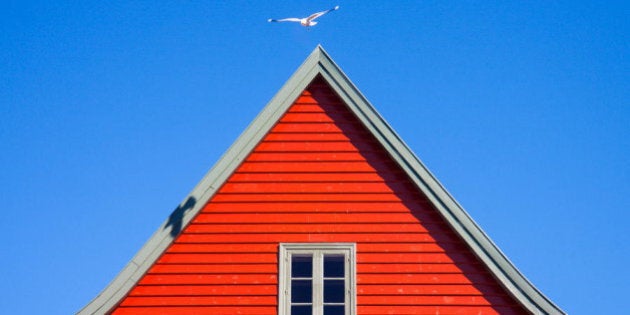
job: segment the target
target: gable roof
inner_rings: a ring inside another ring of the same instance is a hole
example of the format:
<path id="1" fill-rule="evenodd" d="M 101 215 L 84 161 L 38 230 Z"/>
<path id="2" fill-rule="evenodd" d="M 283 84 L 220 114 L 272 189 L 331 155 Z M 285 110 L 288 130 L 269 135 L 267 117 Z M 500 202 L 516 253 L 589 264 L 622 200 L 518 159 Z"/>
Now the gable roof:
<path id="1" fill-rule="evenodd" d="M 522 275 L 405 144 L 322 48 L 318 46 L 215 165 L 118 275 L 99 295 L 81 310 L 79 314 L 105 313 L 120 302 L 174 240 L 185 226 L 195 217 L 223 184 L 275 124 L 299 95 L 317 76 L 321 76 L 345 103 L 427 198 L 456 233 L 462 238 L 498 281 L 527 309 L 535 314 L 563 314 L 563 312 L 539 291 Z"/>

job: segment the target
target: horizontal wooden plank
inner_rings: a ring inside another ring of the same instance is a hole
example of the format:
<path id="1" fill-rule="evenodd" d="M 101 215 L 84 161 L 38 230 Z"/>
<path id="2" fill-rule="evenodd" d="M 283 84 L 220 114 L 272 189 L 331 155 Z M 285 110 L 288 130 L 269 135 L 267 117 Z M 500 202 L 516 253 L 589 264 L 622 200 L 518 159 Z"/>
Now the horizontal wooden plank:
<path id="1" fill-rule="evenodd" d="M 399 192 L 412 194 L 414 190 L 411 185 L 407 183 L 397 183 L 369 182 L 339 183 L 330 182 L 322 183 L 307 183 L 291 182 L 287 183 L 269 182 L 243 183 L 233 183 L 227 182 L 221 189 L 221 193 L 392 193 Z"/>
<path id="2" fill-rule="evenodd" d="M 302 162 L 298 163 L 282 162 L 244 162 L 236 171 L 240 173 L 298 173 L 354 173 L 377 172 L 377 169 L 384 169 L 389 168 L 393 170 L 393 165 L 388 165 L 381 163 L 377 165 L 373 165 L 364 161 L 352 162 L 337 161 L 333 162 L 321 161 L 323 162 Z"/>
<path id="3" fill-rule="evenodd" d="M 307 103 L 294 103 L 287 111 L 287 113 L 345 113 L 349 113 L 345 105 L 335 104 L 329 104 Z"/>
<path id="4" fill-rule="evenodd" d="M 245 296 L 163 296 L 159 297 L 131 296 L 126 298 L 121 304 L 121 306 L 193 306 L 216 305 L 244 305 L 253 306 L 276 305 L 277 301 L 277 296 Z M 514 304 L 511 300 L 498 296 L 492 296 L 488 297 L 480 296 L 413 296 L 394 295 L 390 296 L 357 296 L 357 305 L 381 305 L 386 302 L 390 305 L 409 305 L 420 306 L 425 305 L 429 306 L 434 305 L 480 306 L 510 306 Z"/>
<path id="5" fill-rule="evenodd" d="M 163 315 L 180 315 L 203 314 L 237 314 L 260 315 L 276 315 L 277 311 L 277 306 L 252 306 L 240 305 L 238 306 L 171 306 L 167 307 L 163 306 L 159 307 L 119 307 L 111 314 L 116 315 L 154 315 L 158 314 Z"/>
<path id="6" fill-rule="evenodd" d="M 389 263 L 361 263 L 357 264 L 357 273 L 368 274 L 368 273 L 381 274 L 404 273 L 404 274 L 417 273 L 483 273 L 488 271 L 479 264 L 469 263 L 470 264 L 438 263 L 405 263 L 391 262 Z"/>
<path id="7" fill-rule="evenodd" d="M 167 252 L 158 261 L 158 263 L 245 263 L 275 263 L 277 260 L 277 253 L 181 253 Z M 476 258 L 468 253 L 374 253 L 360 253 L 357 259 L 359 263 L 386 263 L 394 261 L 401 263 L 461 263 L 476 262 Z"/>
<path id="8" fill-rule="evenodd" d="M 265 136 L 264 141 L 267 142 L 332 142 L 330 141 L 339 142 L 348 142 L 352 141 L 351 136 L 355 136 L 360 134 L 353 135 L 339 132 L 340 133 L 316 133 L 312 132 L 308 133 L 300 132 L 301 133 L 293 132 L 282 132 L 284 133 L 274 132 L 276 133 L 271 133 Z"/>
<path id="9" fill-rule="evenodd" d="M 421 199 L 418 195 L 413 195 L 391 194 L 387 193 L 383 194 L 375 193 L 368 194 L 360 193 L 347 193 L 343 194 L 337 193 L 303 193 L 281 194 L 227 194 L 219 192 L 213 197 L 212 202 L 306 202 L 310 203 L 315 202 L 400 202 L 404 200 L 408 202 Z"/>
<path id="10" fill-rule="evenodd" d="M 357 274 L 357 284 L 414 284 L 419 285 L 432 284 L 436 285 L 457 284 L 496 284 L 495 280 L 488 274 L 466 274 L 457 273 L 453 274 L 399 274 L 395 276 L 390 275 L 368 274 Z"/>
<path id="11" fill-rule="evenodd" d="M 349 242 L 366 243 L 373 242 L 380 243 L 384 242 L 401 243 L 418 243 L 435 241 L 435 237 L 443 237 L 438 235 L 434 236 L 427 233 L 324 233 L 320 234 L 314 233 L 295 233 L 291 234 L 283 233 L 274 234 L 270 233 L 253 233 L 231 234 L 224 233 L 212 234 L 192 234 L 186 233 L 179 236 L 176 241 L 186 243 L 219 243 L 223 244 L 246 243 L 301 242 Z"/>
<path id="12" fill-rule="evenodd" d="M 457 315 L 472 314 L 495 315 L 521 315 L 528 314 L 516 307 L 506 306 L 499 306 L 495 307 L 491 306 L 444 306 L 440 305 L 432 306 L 407 306 L 385 305 L 380 306 L 368 305 L 358 305 L 357 309 L 357 313 L 363 315 L 381 315 L 385 314 L 408 315 L 448 314 Z"/>
<path id="13" fill-rule="evenodd" d="M 293 142 L 281 141 L 283 142 L 268 141 L 264 141 L 256 147 L 254 152 L 382 152 L 382 148 L 375 143 L 365 142 L 333 141 L 323 141 Z"/>
<path id="14" fill-rule="evenodd" d="M 467 252 L 468 248 L 461 243 L 436 243 L 431 243 L 361 243 L 357 245 L 357 252 L 362 254 L 367 253 L 434 253 L 457 252 Z"/>
<path id="15" fill-rule="evenodd" d="M 269 131 L 273 133 L 292 132 L 302 132 L 307 133 L 311 132 L 330 133 L 330 132 L 335 133 L 345 132 L 350 133 L 357 133 L 364 132 L 365 128 L 361 124 L 357 122 L 358 123 L 338 123 L 340 124 L 332 123 L 298 123 L 300 124 L 292 123 L 278 123 Z"/>
<path id="16" fill-rule="evenodd" d="M 352 161 L 356 162 L 368 160 L 369 161 L 377 159 L 381 159 L 381 153 L 375 152 L 343 152 L 317 151 L 315 152 L 253 152 L 251 155 L 247 157 L 247 161 L 256 162 L 320 162 L 324 161 L 339 162 L 348 162 Z"/>
<path id="17" fill-rule="evenodd" d="M 183 264 L 191 263 L 202 264 L 206 263 L 213 264 L 223 263 L 238 264 L 261 263 L 277 263 L 277 253 L 228 253 L 230 254 L 222 253 L 175 253 L 167 251 L 164 255 L 159 258 L 157 262 L 159 264 L 166 264 L 170 263 Z"/>
<path id="18" fill-rule="evenodd" d="M 193 306 L 216 305 L 234 306 L 235 305 L 260 306 L 275 306 L 277 303 L 277 296 L 245 296 L 177 296 L 173 297 L 169 296 L 154 297 L 134 296 L 130 296 L 123 300 L 120 306 Z"/>
<path id="19" fill-rule="evenodd" d="M 376 213 L 372 212 L 364 213 L 341 213 L 337 212 L 317 213 L 250 213 L 246 214 L 220 213 L 205 213 L 199 213 L 195 221 L 197 223 L 259 223 L 336 223 L 334 224 L 348 223 L 417 223 L 418 219 L 410 213 Z"/>
<path id="20" fill-rule="evenodd" d="M 471 296 L 502 296 L 507 299 L 511 299 L 496 286 L 479 284 L 473 285 L 464 284 L 458 285 L 439 285 L 391 284 L 387 285 L 381 284 L 362 284 L 357 286 L 357 296 L 363 296 L 371 298 L 375 296 L 400 295 L 443 296 L 456 296 L 460 295 Z M 209 285 L 140 285 L 136 287 L 131 291 L 130 296 L 230 296 L 234 295 L 239 296 L 257 295 L 262 296 L 277 296 L 277 285 L 273 284 L 247 285 Z"/>
<path id="21" fill-rule="evenodd" d="M 293 104 L 316 104 L 325 108 L 333 107 L 336 108 L 340 107 L 345 109 L 345 106 L 336 95 L 328 93 L 324 94 L 319 91 L 316 92 L 316 89 L 321 89 L 314 86 L 308 89 L 313 90 L 312 95 L 304 94 L 300 95 Z M 329 88 L 325 88 L 323 89 L 329 90 Z"/>
<path id="22" fill-rule="evenodd" d="M 312 82 L 310 87 L 305 91 L 300 96 L 293 104 L 312 103 L 317 104 L 323 107 L 346 108 L 346 106 L 336 94 L 328 87 L 327 88 L 325 83 L 318 85 Z"/>
<path id="23" fill-rule="evenodd" d="M 405 182 L 404 180 L 398 180 L 391 176 L 387 179 L 375 172 L 357 172 L 353 173 L 339 172 L 315 173 L 299 173 L 295 172 L 275 173 L 257 173 L 234 173 L 227 183 L 247 183 L 270 182 L 282 183 L 289 182 L 308 183 L 312 182 L 319 183 L 327 183 L 331 182 L 335 183 L 344 182 L 348 183 L 359 182 L 385 183 L 386 181 Z"/>
<path id="24" fill-rule="evenodd" d="M 340 112 L 346 112 L 347 110 L 342 107 L 338 109 L 334 106 L 323 107 L 314 102 L 310 103 L 296 103 L 291 106 L 286 112 L 293 113 L 321 113 L 334 111 L 336 110 Z"/>
<path id="25" fill-rule="evenodd" d="M 227 273 L 252 274 L 260 273 L 267 274 L 277 272 L 277 265 L 274 263 L 257 263 L 239 264 L 218 262 L 213 264 L 202 264 L 196 263 L 186 264 L 160 263 L 153 266 L 148 272 L 153 274 L 166 273 L 196 274 Z M 399 263 L 390 263 L 386 264 L 357 264 L 357 273 L 364 274 L 391 274 L 402 273 L 406 274 L 419 273 L 486 273 L 485 269 L 479 265 L 474 264 L 430 263 L 409 263 L 405 264 Z"/>
<path id="26" fill-rule="evenodd" d="M 204 207 L 203 212 L 208 213 L 212 212 L 215 213 L 236 212 L 240 213 L 255 212 L 311 212 L 315 213 L 320 212 L 379 212 L 383 213 L 396 212 L 411 212 L 420 220 L 434 221 L 439 221 L 440 216 L 432 207 L 423 201 L 415 201 L 412 203 L 404 203 L 400 200 L 379 202 L 378 201 L 362 202 L 357 201 L 347 202 L 313 202 L 309 203 L 285 201 L 270 203 L 244 202 L 218 202 L 214 200 Z"/>
<path id="27" fill-rule="evenodd" d="M 139 283 L 141 285 L 198 285 L 221 284 L 247 285 L 260 284 L 270 284 L 277 285 L 277 278 L 276 274 L 265 275 L 237 274 L 222 275 L 206 274 L 193 275 L 187 274 L 172 275 L 168 274 L 160 274 L 156 275 L 152 274 L 148 274 L 143 277 Z"/>
<path id="28" fill-rule="evenodd" d="M 156 264 L 150 269 L 148 273 L 157 274 L 159 273 L 164 274 L 168 273 L 173 274 L 196 274 L 227 273 L 250 274 L 268 274 L 278 272 L 278 267 L 276 263 L 250 263 L 246 264 L 224 263 L 220 262 L 215 264 L 201 264 L 197 263 L 187 264 L 166 264 L 162 263 Z"/>
<path id="29" fill-rule="evenodd" d="M 362 253 L 356 257 L 359 263 L 386 263 L 390 262 L 409 263 L 451 263 L 449 262 L 464 263 L 477 262 L 476 258 L 471 253 L 465 252 L 459 252 L 455 253 L 415 253 L 411 254 L 397 253 Z"/>
<path id="30" fill-rule="evenodd" d="M 357 121 L 357 119 L 354 115 L 349 112 L 337 111 L 339 112 L 308 113 L 308 112 L 297 113 L 295 112 L 287 112 L 281 117 L 279 121 L 283 123 L 300 123 L 321 122 L 344 123 L 353 123 Z"/>
<path id="31" fill-rule="evenodd" d="M 200 274 L 223 273 L 256 274 L 256 273 L 269 274 L 279 271 L 276 263 L 257 263 L 239 264 L 218 262 L 213 264 L 202 264 L 196 263 L 186 264 L 160 263 L 153 266 L 148 273 L 156 274 L 160 273 L 164 274 L 168 273 L 175 274 L 179 273 L 184 274 Z M 391 274 L 402 273 L 406 274 L 419 273 L 486 273 L 485 269 L 479 265 L 474 264 L 430 263 L 390 263 L 386 264 L 357 264 L 357 273 L 364 274 Z"/>
<path id="32" fill-rule="evenodd" d="M 474 295 L 470 296 L 454 295 L 442 295 L 438 296 L 434 295 L 407 295 L 400 294 L 396 295 L 372 296 L 359 295 L 357 298 L 357 305 L 382 305 L 386 303 L 389 305 L 412 305 L 416 306 L 429 305 L 436 305 L 481 306 L 509 306 L 514 305 L 514 301 L 512 299 L 501 296 L 484 296 Z"/>
<path id="33" fill-rule="evenodd" d="M 130 296 L 246 296 L 250 295 L 267 296 L 277 296 L 278 292 L 277 285 L 273 284 L 247 285 L 240 284 L 238 285 L 141 285 L 137 286 L 131 291 Z"/>
<path id="34" fill-rule="evenodd" d="M 357 285 L 357 295 L 371 297 L 377 295 L 436 295 L 440 296 L 449 295 L 451 296 L 456 295 L 483 295 L 487 296 L 492 295 L 503 295 L 506 293 L 495 285 L 481 284 L 442 284 L 438 285 L 430 284 L 426 285 L 410 284 L 366 284 Z"/>
<path id="35" fill-rule="evenodd" d="M 360 223 L 344 224 L 312 224 L 292 223 L 270 224 L 243 223 L 231 224 L 202 224 L 197 221 L 186 228 L 186 233 L 389 233 L 425 233 L 434 228 L 439 228 L 443 224 L 428 224 L 406 223 L 398 223 L 392 224 L 388 223 L 378 224 L 364 224 Z M 455 236 L 449 239 L 455 241 Z M 436 241 L 432 239 L 431 242 Z M 425 226 L 429 226 L 429 229 Z"/>
<path id="36" fill-rule="evenodd" d="M 201 243 L 203 244 L 195 243 L 175 243 L 168 248 L 168 252 L 173 253 L 278 253 L 278 243 L 256 243 L 234 244 L 211 244 Z"/>
<path id="37" fill-rule="evenodd" d="M 261 274 L 270 274 L 278 271 L 278 266 L 274 263 L 268 263 L 264 264 L 260 263 L 238 264 L 229 263 L 225 264 L 220 262 L 213 264 L 200 264 L 196 263 L 186 264 L 172 264 L 161 263 L 153 266 L 148 273 L 155 274 L 209 274 L 216 273 Z M 485 269 L 479 265 L 473 264 L 463 264 L 441 263 L 440 264 L 414 263 L 403 264 L 399 263 L 391 263 L 387 264 L 357 264 L 357 273 L 362 274 L 394 274 L 401 273 L 405 274 L 420 273 L 486 273 Z"/>
<path id="38" fill-rule="evenodd" d="M 310 99 L 304 98 L 298 98 L 294 104 L 288 108 L 288 112 L 317 112 L 318 110 L 322 112 L 333 112 L 331 111 L 347 112 L 348 110 L 347 106 L 344 103 L 337 99 L 337 101 L 333 102 L 318 102 L 311 98 Z M 307 102 L 302 102 L 299 100 L 310 100 Z M 303 95 L 299 97 L 304 97 Z"/>
<path id="39" fill-rule="evenodd" d="M 278 252 L 278 244 L 272 243 L 267 244 L 263 243 L 226 244 L 186 243 L 178 242 L 170 246 L 167 252 L 174 253 L 268 253 L 274 253 Z M 436 243 L 401 243 L 390 244 L 376 243 L 370 243 L 366 244 L 359 244 L 357 252 L 361 254 L 370 253 L 432 253 L 459 252 L 464 252 L 468 250 L 463 245 L 456 243 L 434 244 Z"/>

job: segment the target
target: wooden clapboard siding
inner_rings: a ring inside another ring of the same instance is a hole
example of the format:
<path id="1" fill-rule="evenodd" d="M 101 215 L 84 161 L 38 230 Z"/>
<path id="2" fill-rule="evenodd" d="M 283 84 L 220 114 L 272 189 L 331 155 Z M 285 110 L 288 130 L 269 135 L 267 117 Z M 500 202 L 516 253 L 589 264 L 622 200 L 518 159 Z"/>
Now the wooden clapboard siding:
<path id="1" fill-rule="evenodd" d="M 357 314 L 520 314 L 527 313 L 499 284 L 399 168 L 380 145 L 322 79 L 316 79 L 301 95 L 192 221 L 114 310 L 113 314 L 277 314 L 278 244 L 282 242 L 357 242 Z"/>

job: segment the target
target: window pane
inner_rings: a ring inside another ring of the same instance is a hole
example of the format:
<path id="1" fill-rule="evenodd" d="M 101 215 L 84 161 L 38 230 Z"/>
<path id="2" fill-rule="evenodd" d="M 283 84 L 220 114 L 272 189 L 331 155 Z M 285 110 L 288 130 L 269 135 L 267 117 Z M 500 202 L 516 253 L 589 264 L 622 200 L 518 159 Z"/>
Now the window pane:
<path id="1" fill-rule="evenodd" d="M 345 299 L 345 280 L 324 280 L 324 303 L 343 303 Z"/>
<path id="2" fill-rule="evenodd" d="M 291 267 L 292 277 L 294 278 L 299 277 L 303 277 L 308 278 L 312 277 L 312 256 L 293 255 L 291 259 L 292 259 L 292 263 Z"/>
<path id="3" fill-rule="evenodd" d="M 312 315 L 312 306 L 310 305 L 295 305 L 291 306 L 291 315 Z M 344 313 L 340 313 L 338 314 L 342 314 Z"/>
<path id="4" fill-rule="evenodd" d="M 345 307 L 342 305 L 325 305 L 324 308 L 324 315 L 344 315 L 345 313 Z"/>
<path id="5" fill-rule="evenodd" d="M 308 303 L 312 302 L 312 280 L 291 280 L 291 301 L 295 303 Z"/>
<path id="6" fill-rule="evenodd" d="M 324 277 L 344 277 L 344 263 L 345 257 L 342 255 L 324 255 Z"/>

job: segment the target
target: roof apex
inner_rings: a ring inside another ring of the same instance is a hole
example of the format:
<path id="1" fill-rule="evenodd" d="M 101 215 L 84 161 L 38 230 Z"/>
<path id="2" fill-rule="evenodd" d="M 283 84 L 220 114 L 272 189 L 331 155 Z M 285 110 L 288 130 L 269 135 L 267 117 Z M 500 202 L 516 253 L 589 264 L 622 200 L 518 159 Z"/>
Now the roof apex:
<path id="1" fill-rule="evenodd" d="M 279 119 L 282 115 L 314 78 L 319 75 L 324 79 L 379 142 L 428 199 L 451 227 L 460 236 L 494 276 L 524 307 L 534 314 L 563 314 L 565 313 L 540 292 L 524 277 L 413 153 L 330 57 L 320 43 L 233 144 L 133 258 L 109 285 L 93 300 L 81 310 L 79 314 L 105 313 L 120 302 L 167 248 L 186 225 L 191 221 Z"/>

